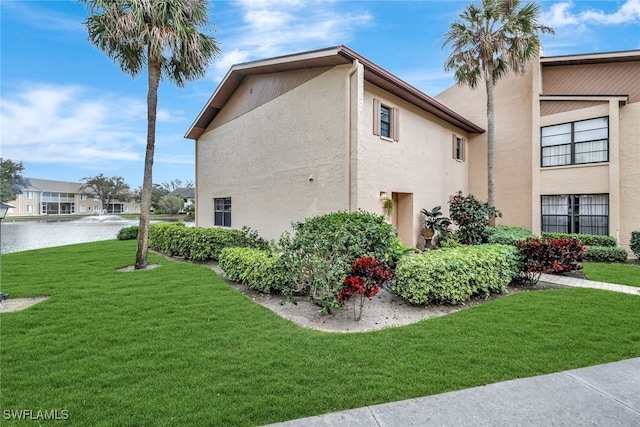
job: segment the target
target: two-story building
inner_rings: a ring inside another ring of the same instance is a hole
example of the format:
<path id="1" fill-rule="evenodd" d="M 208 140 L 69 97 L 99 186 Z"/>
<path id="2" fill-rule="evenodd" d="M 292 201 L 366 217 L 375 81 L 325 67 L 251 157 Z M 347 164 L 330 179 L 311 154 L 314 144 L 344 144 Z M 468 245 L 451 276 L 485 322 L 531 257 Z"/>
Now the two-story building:
<path id="1" fill-rule="evenodd" d="M 91 189 L 83 189 L 83 183 L 50 180 L 33 178 L 28 178 L 30 185 L 19 194 L 14 201 L 8 202 L 14 207 L 8 211 L 8 216 L 70 215 L 89 215 L 131 213 L 140 213 L 140 204 L 132 200 L 128 201 L 112 201 L 105 210 L 100 199 Z"/>
<path id="2" fill-rule="evenodd" d="M 266 238 L 276 238 L 295 221 L 327 212 L 364 210 L 383 214 L 383 199 L 392 199 L 394 208 L 391 218 L 405 244 L 416 245 L 422 221 L 420 209 L 443 205 L 459 190 L 486 199 L 486 95 L 482 87 L 476 90 L 456 85 L 433 99 L 345 46 L 233 65 L 185 136 L 195 140 L 196 166 L 196 223 L 200 226 L 252 227 Z M 640 51 L 536 59 L 525 76 L 510 75 L 496 86 L 496 205 L 503 213 L 502 224 L 524 226 L 534 232 L 555 231 L 613 235 L 628 249 L 630 231 L 640 229 L 640 143 Z"/>

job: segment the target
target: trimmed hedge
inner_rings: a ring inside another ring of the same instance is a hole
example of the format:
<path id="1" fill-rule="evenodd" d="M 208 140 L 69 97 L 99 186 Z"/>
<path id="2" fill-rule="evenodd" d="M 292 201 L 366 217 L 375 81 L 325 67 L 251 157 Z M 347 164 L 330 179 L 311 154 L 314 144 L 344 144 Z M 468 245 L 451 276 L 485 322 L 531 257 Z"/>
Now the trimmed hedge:
<path id="1" fill-rule="evenodd" d="M 631 234 L 630 247 L 632 251 L 635 255 L 636 257 L 640 258 L 640 231 L 633 231 Z"/>
<path id="2" fill-rule="evenodd" d="M 137 240 L 139 230 L 139 226 L 131 226 L 129 227 L 125 227 L 120 230 L 117 235 L 117 239 L 120 240 Z"/>
<path id="3" fill-rule="evenodd" d="M 266 241 L 257 236 L 256 232 L 245 227 L 241 230 L 222 228 L 209 228 L 187 227 L 181 222 L 176 223 L 157 223 L 149 226 L 149 248 L 163 253 L 170 256 L 182 257 L 188 260 L 202 262 L 217 261 L 222 250 L 229 247 L 251 247 L 261 249 L 267 249 L 268 245 Z"/>
<path id="4" fill-rule="evenodd" d="M 612 263 L 618 262 L 622 263 L 626 262 L 628 255 L 625 249 L 616 247 L 586 246 L 586 250 L 583 255 L 585 261 L 593 262 Z"/>
<path id="5" fill-rule="evenodd" d="M 245 285 L 257 291 L 267 293 L 282 289 L 283 279 L 278 265 L 279 257 L 270 251 L 252 248 L 233 247 L 229 248 L 225 248 L 220 252 L 219 259 L 219 265 L 225 273 L 228 279 Z"/>
<path id="6" fill-rule="evenodd" d="M 490 244 L 508 244 L 513 245 L 516 241 L 532 237 L 535 237 L 533 233 L 527 229 L 519 227 L 502 225 L 498 225 L 494 227 L 485 227 L 483 234 L 483 241 Z"/>
<path id="7" fill-rule="evenodd" d="M 573 234 L 567 233 L 557 233 L 543 232 L 542 235 L 543 238 L 559 238 L 564 239 L 568 238 L 579 239 L 583 245 L 588 246 L 617 247 L 617 242 L 615 238 L 610 236 L 594 235 L 574 233 Z"/>
<path id="8" fill-rule="evenodd" d="M 429 251 L 413 256 L 407 256 L 399 260 L 395 275 L 395 291 L 402 297 L 413 304 L 424 305 L 432 303 L 447 304 L 462 304 L 474 296 L 487 297 L 492 293 L 504 293 L 510 283 L 519 272 L 519 259 L 517 249 L 509 245 L 480 245 L 478 246 L 467 246 Z"/>

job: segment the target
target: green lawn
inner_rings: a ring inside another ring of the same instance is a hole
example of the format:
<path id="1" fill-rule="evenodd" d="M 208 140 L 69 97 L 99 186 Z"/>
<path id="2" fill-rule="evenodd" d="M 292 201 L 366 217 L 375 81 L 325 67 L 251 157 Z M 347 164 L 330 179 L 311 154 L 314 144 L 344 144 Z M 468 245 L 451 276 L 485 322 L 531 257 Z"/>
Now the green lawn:
<path id="1" fill-rule="evenodd" d="M 617 263 L 595 263 L 590 262 L 586 263 L 583 263 L 583 271 L 590 280 L 602 282 L 626 285 L 631 286 L 640 287 L 640 265 L 625 264 Z"/>
<path id="2" fill-rule="evenodd" d="M 115 270 L 134 262 L 135 242 L 108 241 L 3 255 L 2 290 L 13 297 L 51 295 L 50 299 L 22 312 L 0 314 L 0 408 L 4 410 L 67 410 L 69 418 L 63 425 L 106 426 L 257 425 L 465 388 L 521 377 L 526 377 L 640 356 L 640 297 L 598 290 L 573 288 L 519 293 L 466 310 L 403 327 L 358 334 L 333 334 L 303 329 L 260 306 L 224 283 L 208 267 L 172 261 L 150 254 L 150 262 L 163 264 L 159 269 L 119 273 Z"/>

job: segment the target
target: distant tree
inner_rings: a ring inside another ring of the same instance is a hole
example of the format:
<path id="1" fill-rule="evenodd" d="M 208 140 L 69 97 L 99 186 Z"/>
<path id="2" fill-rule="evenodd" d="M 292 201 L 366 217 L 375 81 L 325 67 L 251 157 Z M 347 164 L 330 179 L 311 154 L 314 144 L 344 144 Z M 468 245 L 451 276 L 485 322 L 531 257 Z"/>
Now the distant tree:
<path id="1" fill-rule="evenodd" d="M 136 77 L 146 68 L 148 72 L 147 117 L 147 141 L 144 168 L 141 210 L 135 269 L 147 268 L 148 241 L 152 188 L 152 174 L 155 143 L 158 89 L 162 76 L 182 87 L 186 81 L 204 77 L 209 63 L 220 52 L 216 40 L 212 37 L 200 32 L 199 28 L 209 26 L 206 0 L 79 0 L 87 5 L 90 15 L 86 22 L 90 42 L 99 48 L 118 64 L 122 71 Z"/>
<path id="2" fill-rule="evenodd" d="M 29 180 L 23 177 L 22 174 L 24 167 L 22 162 L 13 162 L 12 160 L 0 158 L 0 201 L 4 202 L 8 202 L 16 199 L 16 196 L 22 193 L 22 189 L 27 187 L 30 185 Z"/>
<path id="3" fill-rule="evenodd" d="M 164 213 L 173 215 L 178 213 L 183 208 L 184 204 L 183 198 L 179 196 L 175 195 L 165 195 L 160 199 L 159 206 L 160 210 Z"/>
<path id="4" fill-rule="evenodd" d="M 443 46 L 451 44 L 452 51 L 445 63 L 445 71 L 454 71 L 454 78 L 458 84 L 466 84 L 474 89 L 484 79 L 487 96 L 487 122 L 488 205 L 495 206 L 495 179 L 494 164 L 495 142 L 495 119 L 494 88 L 497 81 L 511 71 L 521 74 L 526 71 L 531 60 L 538 55 L 541 49 L 539 34 L 549 33 L 553 34 L 553 29 L 538 23 L 540 7 L 534 2 L 521 5 L 521 0 L 481 0 L 481 7 L 472 2 L 459 15 L 460 20 L 452 23 L 444 36 L 445 40 Z M 496 217 L 492 216 L 489 220 L 493 223 Z"/>
<path id="5" fill-rule="evenodd" d="M 152 208 L 158 208 L 161 198 L 169 193 L 169 191 L 159 184 L 152 184 L 151 204 Z M 139 202 L 141 201 L 142 188 L 143 187 L 139 186 L 135 193 L 136 201 Z"/>
<path id="6" fill-rule="evenodd" d="M 162 187 L 168 191 L 169 192 L 171 192 L 177 189 L 182 188 L 189 188 L 194 186 L 192 181 L 188 180 L 183 183 L 180 179 L 174 179 L 170 181 L 162 183 Z"/>
<path id="7" fill-rule="evenodd" d="M 81 188 L 81 190 L 90 189 L 101 201 L 103 210 L 108 209 L 109 204 L 115 201 L 120 201 L 122 202 L 131 200 L 131 192 L 130 187 L 121 176 L 106 177 L 102 174 L 91 177 L 85 177 L 80 180 L 85 183 Z"/>

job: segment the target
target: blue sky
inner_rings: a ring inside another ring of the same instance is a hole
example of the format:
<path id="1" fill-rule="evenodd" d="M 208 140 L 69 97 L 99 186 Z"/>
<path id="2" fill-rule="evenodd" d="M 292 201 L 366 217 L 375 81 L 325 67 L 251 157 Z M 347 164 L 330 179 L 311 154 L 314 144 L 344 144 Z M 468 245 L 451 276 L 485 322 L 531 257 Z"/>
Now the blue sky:
<path id="1" fill-rule="evenodd" d="M 24 163 L 26 177 L 72 181 L 99 174 L 123 176 L 133 189 L 141 185 L 146 137 L 146 73 L 133 79 L 88 42 L 83 22 L 87 16 L 84 5 L 71 1 L 0 0 L 0 156 Z M 469 1 L 441 1 L 237 0 L 233 1 L 210 1 L 209 12 L 214 26 L 209 30 L 219 43 L 222 53 L 209 67 L 207 76 L 180 89 L 167 82 L 161 82 L 153 182 L 159 184 L 175 179 L 194 180 L 194 143 L 183 136 L 232 64 L 343 44 L 433 97 L 453 83 L 452 76 L 444 73 L 443 64 L 449 52 L 442 48 L 442 35 Z M 640 0 L 599 1 L 559 0 L 539 2 L 543 12 L 541 23 L 555 28 L 556 37 L 544 36 L 543 43 L 545 56 L 640 49 Z"/>

